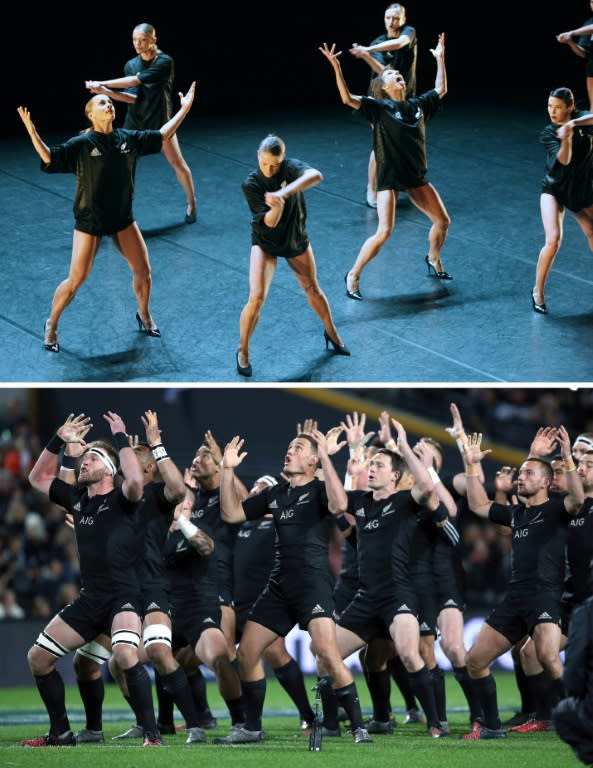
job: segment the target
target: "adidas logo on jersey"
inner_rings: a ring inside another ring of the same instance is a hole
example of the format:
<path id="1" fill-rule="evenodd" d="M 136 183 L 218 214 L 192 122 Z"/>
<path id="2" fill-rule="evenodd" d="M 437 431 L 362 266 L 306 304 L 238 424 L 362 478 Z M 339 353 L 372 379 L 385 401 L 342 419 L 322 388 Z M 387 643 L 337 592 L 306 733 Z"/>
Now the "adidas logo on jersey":
<path id="1" fill-rule="evenodd" d="M 94 147 L 90 153 L 91 158 L 92 157 L 100 157 L 101 155 L 101 153 L 99 149 L 95 147 L 95 149 Z"/>
<path id="2" fill-rule="evenodd" d="M 269 505 L 269 509 L 276 509 L 278 508 L 278 504 L 276 500 L 274 499 Z"/>
<path id="3" fill-rule="evenodd" d="M 151 611 L 160 610 L 160 606 L 154 602 L 153 602 L 146 608 L 146 612 Z"/>
<path id="4" fill-rule="evenodd" d="M 316 605 L 312 610 L 312 614 L 324 613 L 325 612 L 323 608 L 318 604 L 316 604 Z"/>
<path id="5" fill-rule="evenodd" d="M 551 620 L 552 618 L 550 614 L 547 612 L 545 611 L 538 616 L 538 620 Z"/>

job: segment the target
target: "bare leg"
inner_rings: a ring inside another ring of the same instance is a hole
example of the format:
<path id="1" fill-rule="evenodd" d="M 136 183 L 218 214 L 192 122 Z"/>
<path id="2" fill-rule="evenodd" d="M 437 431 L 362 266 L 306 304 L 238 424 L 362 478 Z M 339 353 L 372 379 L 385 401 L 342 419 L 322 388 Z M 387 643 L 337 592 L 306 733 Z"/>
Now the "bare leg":
<path id="1" fill-rule="evenodd" d="M 562 242 L 565 211 L 564 207 L 557 201 L 555 197 L 547 193 L 543 193 L 540 197 L 540 208 L 545 237 L 545 242 L 539 254 L 536 268 L 535 283 L 533 290 L 533 297 L 536 304 L 543 305 L 545 301 L 544 292 L 546 282 Z"/>
<path id="2" fill-rule="evenodd" d="M 328 335 L 341 347 L 343 343 L 334 324 L 330 307 L 326 296 L 317 281 L 316 264 L 311 244 L 306 251 L 296 257 L 287 260 L 306 296 L 309 305 L 321 320 Z"/>
<path id="3" fill-rule="evenodd" d="M 240 314 L 240 336 L 238 356 L 239 365 L 243 367 L 249 365 L 249 345 L 251 337 L 259 320 L 261 310 L 266 299 L 276 267 L 277 258 L 267 255 L 258 245 L 253 245 L 251 249 L 249 282 L 250 288 L 248 301 Z"/>
<path id="4" fill-rule="evenodd" d="M 163 141 L 162 150 L 165 157 L 174 170 L 177 178 L 185 193 L 187 201 L 186 215 L 189 217 L 195 217 L 197 213 L 197 200 L 192 173 L 183 156 L 180 147 L 177 135 L 175 134 L 169 139 Z"/>
<path id="5" fill-rule="evenodd" d="M 397 192 L 390 190 L 385 190 L 377 193 L 378 226 L 376 232 L 364 242 L 353 266 L 347 276 L 347 284 L 348 290 L 357 290 L 359 286 L 360 276 L 367 263 L 374 258 L 391 235 L 395 225 Z"/>
<path id="6" fill-rule="evenodd" d="M 428 183 L 421 186 L 407 190 L 408 195 L 413 204 L 430 219 L 432 225 L 429 232 L 429 260 L 437 272 L 442 272 L 443 270 L 440 254 L 446 239 L 451 221 L 444 204 L 440 196 L 432 184 Z"/>
<path id="7" fill-rule="evenodd" d="M 147 329 L 157 328 L 150 313 L 149 304 L 152 284 L 151 271 L 147 246 L 135 221 L 134 222 L 114 236 L 114 242 L 126 260 L 133 274 L 133 290 L 137 300 L 139 316 Z"/>
<path id="8" fill-rule="evenodd" d="M 50 315 L 45 325 L 45 344 L 52 344 L 57 342 L 57 333 L 59 320 L 64 310 L 74 298 L 78 290 L 90 273 L 101 241 L 100 237 L 74 230 L 71 261 L 68 277 L 59 284 L 54 293 Z"/>
<path id="9" fill-rule="evenodd" d="M 376 188 L 377 184 L 376 173 L 376 160 L 374 150 L 371 150 L 368 165 L 368 176 L 366 198 L 368 207 L 377 207 L 377 193 Z"/>

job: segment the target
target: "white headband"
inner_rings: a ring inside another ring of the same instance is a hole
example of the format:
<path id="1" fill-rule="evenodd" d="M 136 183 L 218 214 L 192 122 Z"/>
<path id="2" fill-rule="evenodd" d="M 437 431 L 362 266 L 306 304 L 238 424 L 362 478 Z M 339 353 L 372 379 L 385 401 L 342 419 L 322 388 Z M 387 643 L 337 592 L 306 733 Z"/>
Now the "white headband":
<path id="1" fill-rule="evenodd" d="M 117 474 L 117 469 L 113 462 L 104 450 L 96 447 L 92 447 L 86 452 L 90 452 L 96 454 L 110 471 L 113 477 Z"/>
<path id="2" fill-rule="evenodd" d="M 264 483 L 269 486 L 272 487 L 278 484 L 278 482 L 273 476 L 269 475 L 265 475 L 257 479 L 255 484 Z"/>
<path id="3" fill-rule="evenodd" d="M 581 435 L 577 437 L 575 441 L 575 445 L 579 443 L 583 443 L 588 446 L 591 450 L 593 447 L 593 440 L 590 439 L 582 435 Z"/>

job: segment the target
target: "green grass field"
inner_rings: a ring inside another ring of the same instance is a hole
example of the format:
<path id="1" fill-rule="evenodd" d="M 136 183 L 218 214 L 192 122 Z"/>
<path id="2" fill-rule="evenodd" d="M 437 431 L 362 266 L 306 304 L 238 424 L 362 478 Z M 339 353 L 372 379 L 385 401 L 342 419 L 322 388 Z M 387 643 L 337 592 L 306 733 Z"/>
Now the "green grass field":
<path id="1" fill-rule="evenodd" d="M 374 736 L 374 743 L 355 746 L 350 735 L 345 733 L 339 738 L 325 738 L 320 753 L 308 752 L 308 739 L 300 732 L 298 718 L 290 700 L 274 679 L 269 679 L 264 716 L 265 741 L 261 744 L 231 746 L 213 745 L 213 739 L 229 732 L 228 715 L 213 683 L 208 684 L 210 706 L 218 719 L 218 729 L 207 732 L 208 744 L 186 745 L 184 732 L 164 737 L 165 747 L 160 749 L 142 748 L 140 740 L 126 742 L 112 741 L 112 737 L 131 727 L 132 717 L 116 686 L 108 684 L 104 709 L 105 743 L 68 748 L 26 749 L 20 747 L 20 740 L 41 735 L 48 730 L 47 718 L 35 687 L 0 688 L 0 765 L 4 768 L 54 767 L 133 768 L 166 764 L 170 768 L 194 766 L 199 762 L 214 764 L 218 768 L 237 766 L 244 768 L 299 768 L 316 762 L 326 768 L 337 768 L 355 761 L 356 768 L 374 768 L 387 765 L 397 768 L 494 768 L 571 768 L 582 765 L 554 732 L 538 734 L 510 734 L 505 741 L 464 742 L 458 737 L 468 729 L 468 716 L 460 688 L 451 675 L 447 673 L 447 691 L 451 737 L 439 740 L 430 740 L 423 725 L 404 725 L 400 698 L 396 689 L 391 696 L 398 724 L 393 735 Z M 502 719 L 508 718 L 518 707 L 519 701 L 513 675 L 499 672 L 496 676 Z M 77 688 L 68 687 L 67 702 L 73 729 L 77 730 L 85 725 Z M 370 702 L 365 682 L 359 679 L 357 683 L 365 715 L 370 713 Z M 311 679 L 306 682 L 310 688 L 315 682 Z"/>

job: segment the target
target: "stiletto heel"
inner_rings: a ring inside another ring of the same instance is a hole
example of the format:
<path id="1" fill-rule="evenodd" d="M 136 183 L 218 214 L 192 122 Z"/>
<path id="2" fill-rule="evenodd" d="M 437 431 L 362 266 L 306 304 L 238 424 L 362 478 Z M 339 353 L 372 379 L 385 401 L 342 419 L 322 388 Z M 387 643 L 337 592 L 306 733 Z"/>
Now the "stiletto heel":
<path id="1" fill-rule="evenodd" d="M 49 322 L 49 318 L 44 324 L 43 332 L 44 334 L 44 349 L 51 352 L 58 353 L 59 351 L 59 344 L 57 340 L 57 335 L 56 337 L 56 341 L 52 343 L 48 342 L 47 337 L 48 335 L 47 326 Z"/>
<path id="2" fill-rule="evenodd" d="M 362 301 L 363 298 L 358 287 L 352 291 L 348 287 L 348 271 L 344 278 L 346 286 L 346 295 L 350 298 L 355 300 Z"/>
<path id="3" fill-rule="evenodd" d="M 247 377 L 252 377 L 252 367 L 250 363 L 246 366 L 241 366 L 239 360 L 239 354 L 241 350 L 237 349 L 236 354 L 236 368 L 238 374 Z"/>
<path id="4" fill-rule="evenodd" d="M 326 346 L 326 350 L 329 350 L 330 343 L 335 354 L 340 355 L 346 356 L 350 356 L 351 354 L 345 344 L 339 344 L 332 339 L 324 329 L 324 337 Z"/>
<path id="5" fill-rule="evenodd" d="M 545 302 L 541 303 L 542 304 L 536 303 L 533 290 L 531 294 L 533 309 L 536 313 L 543 314 L 547 314 L 548 312 Z"/>
<path id="6" fill-rule="evenodd" d="M 148 336 L 159 338 L 161 337 L 161 333 L 158 327 L 151 328 L 147 328 L 141 318 L 138 312 L 136 314 L 136 319 L 138 323 L 139 331 L 143 333 Z"/>
<path id="7" fill-rule="evenodd" d="M 439 279 L 444 280 L 451 280 L 453 279 L 451 275 L 445 271 L 437 271 L 436 269 L 430 260 L 428 255 L 426 255 L 425 259 L 426 265 L 427 263 L 428 276 L 433 276 Z"/>

